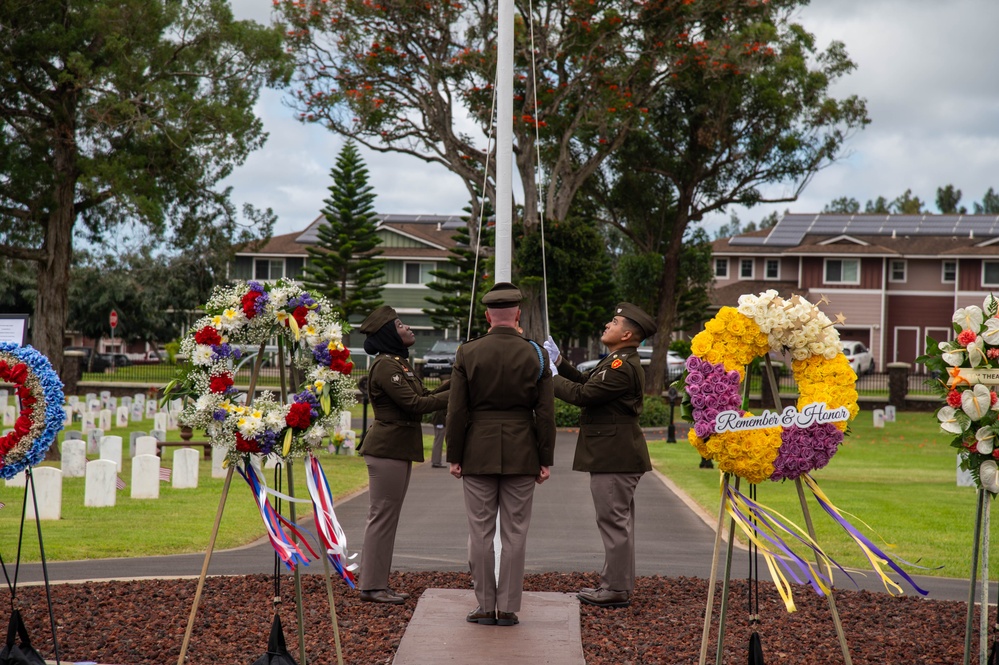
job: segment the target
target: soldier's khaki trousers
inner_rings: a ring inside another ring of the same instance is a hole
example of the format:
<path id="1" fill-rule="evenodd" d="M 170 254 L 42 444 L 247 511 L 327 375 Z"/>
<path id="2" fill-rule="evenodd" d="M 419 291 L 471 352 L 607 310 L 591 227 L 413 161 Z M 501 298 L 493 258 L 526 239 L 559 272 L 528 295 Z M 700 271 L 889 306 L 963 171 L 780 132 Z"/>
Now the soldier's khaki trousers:
<path id="1" fill-rule="evenodd" d="M 596 520 L 605 551 L 605 559 L 601 575 L 601 587 L 617 591 L 633 592 L 635 583 L 635 512 L 634 495 L 642 473 L 590 473 L 590 487 L 596 514 Z"/>
<path id="2" fill-rule="evenodd" d="M 521 607 L 526 550 L 526 541 L 531 519 L 536 476 L 520 475 L 463 475 L 464 497 L 469 528 L 468 551 L 469 563 L 476 599 L 480 608 L 486 611 L 518 612 Z M 501 552 L 498 583 L 495 574 L 495 560 L 494 541 L 497 513 L 500 517 Z"/>
<path id="3" fill-rule="evenodd" d="M 361 568 L 359 586 L 361 590 L 387 589 L 399 519 L 411 475 L 412 463 L 408 461 L 364 455 L 369 477 L 369 511 L 363 540 Z"/>

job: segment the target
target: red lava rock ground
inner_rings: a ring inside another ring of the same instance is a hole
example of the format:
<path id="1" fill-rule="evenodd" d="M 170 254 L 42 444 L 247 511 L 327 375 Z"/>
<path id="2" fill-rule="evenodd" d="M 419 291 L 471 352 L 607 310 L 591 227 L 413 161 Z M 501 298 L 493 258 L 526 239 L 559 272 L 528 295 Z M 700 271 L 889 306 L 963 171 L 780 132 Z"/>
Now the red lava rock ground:
<path id="1" fill-rule="evenodd" d="M 193 580 L 120 581 L 51 586 L 62 662 L 90 660 L 121 665 L 163 664 L 177 661 L 196 586 Z M 587 665 L 632 665 L 656 663 L 696 663 L 699 655 L 707 590 L 706 579 L 648 577 L 639 579 L 633 604 L 628 608 L 612 610 L 581 606 L 582 641 Z M 837 591 L 836 602 L 850 646 L 853 664 L 953 664 L 962 663 L 966 604 L 858 591 Z M 188 663 L 249 664 L 265 652 L 272 617 L 273 577 L 259 575 L 208 579 L 188 652 Z M 412 594 L 404 606 L 389 606 L 360 602 L 356 592 L 333 580 L 344 661 L 353 665 L 390 664 L 420 595 L 426 588 L 471 588 L 468 573 L 393 573 L 392 588 Z M 771 584 L 761 584 L 759 631 L 767 663 L 812 664 L 844 662 L 826 601 L 804 586 L 794 590 L 798 612 L 788 614 Z M 302 576 L 308 660 L 316 665 L 336 663 L 333 631 L 323 576 L 317 575 Z M 749 628 L 745 582 L 732 582 L 726 630 L 725 662 L 746 663 Z M 21 587 L 16 595 L 33 642 L 45 658 L 55 659 L 43 587 Z M 549 573 L 526 576 L 526 590 L 569 592 L 597 583 L 594 575 Z M 298 657 L 292 576 L 282 575 L 280 612 L 290 651 Z M 708 662 L 714 663 L 716 632 L 713 628 Z M 9 593 L 2 592 L 0 607 L 9 607 Z"/>

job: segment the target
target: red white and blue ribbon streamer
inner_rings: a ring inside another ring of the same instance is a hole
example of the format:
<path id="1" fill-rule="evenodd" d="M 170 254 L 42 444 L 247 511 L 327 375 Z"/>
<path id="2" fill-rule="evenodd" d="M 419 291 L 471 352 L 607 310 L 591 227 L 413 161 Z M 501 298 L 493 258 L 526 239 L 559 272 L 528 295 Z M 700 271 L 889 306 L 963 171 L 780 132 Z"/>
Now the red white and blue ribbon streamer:
<path id="1" fill-rule="evenodd" d="M 339 576 L 343 578 L 351 588 L 355 588 L 355 580 L 353 572 L 357 568 L 357 564 L 346 564 L 352 557 L 347 556 L 346 536 L 336 517 L 333 506 L 333 497 L 325 473 L 315 456 L 310 455 L 305 461 L 307 487 L 313 503 L 313 510 L 318 537 L 326 552 L 328 558 Z"/>
<path id="2" fill-rule="evenodd" d="M 248 464 L 248 472 L 241 466 L 236 466 L 237 470 L 251 488 L 271 544 L 281 560 L 290 570 L 299 564 L 308 565 L 308 559 L 299 545 L 290 538 L 283 527 L 287 528 L 314 556 L 318 556 L 313 552 L 296 526 L 285 519 L 273 508 L 268 499 L 268 489 L 254 467 Z"/>

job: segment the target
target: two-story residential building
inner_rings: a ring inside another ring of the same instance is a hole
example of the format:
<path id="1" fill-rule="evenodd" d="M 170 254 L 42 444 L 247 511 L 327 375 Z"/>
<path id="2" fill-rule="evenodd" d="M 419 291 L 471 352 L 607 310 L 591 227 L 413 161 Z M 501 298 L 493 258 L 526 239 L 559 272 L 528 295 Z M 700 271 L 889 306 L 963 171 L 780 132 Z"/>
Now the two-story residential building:
<path id="1" fill-rule="evenodd" d="M 385 281 L 381 296 L 385 304 L 391 305 L 416 334 L 418 340 L 411 353 L 418 358 L 437 339 L 456 336 L 456 332 L 437 329 L 423 310 L 433 306 L 425 299 L 436 294 L 426 285 L 432 281 L 431 271 L 448 267 L 449 249 L 456 245 L 451 236 L 466 222 L 459 216 L 379 214 L 377 234 L 382 240 L 380 258 L 384 260 Z M 281 278 L 300 279 L 309 257 L 307 247 L 317 244 L 319 227 L 326 219 L 320 215 L 302 231 L 273 237 L 263 246 L 245 248 L 237 252 L 229 276 L 234 279 L 276 280 Z M 356 332 L 348 341 L 349 346 L 359 347 L 364 338 Z M 350 316 L 350 322 L 356 329 L 366 313 Z"/>
<path id="2" fill-rule="evenodd" d="M 953 338 L 952 315 L 957 308 L 973 304 L 981 306 L 988 293 L 999 293 L 999 215 L 897 215 L 785 214 L 774 227 L 713 242 L 715 283 L 712 298 L 713 306 L 736 306 L 739 295 L 777 289 L 784 298 L 797 293 L 816 304 L 823 295 L 830 301 L 822 310 L 832 318 L 841 312 L 846 318 L 845 324 L 836 326 L 842 339 L 860 340 L 872 350 L 879 371 L 889 362 L 911 362 L 924 351 L 926 335 L 942 341 Z"/>

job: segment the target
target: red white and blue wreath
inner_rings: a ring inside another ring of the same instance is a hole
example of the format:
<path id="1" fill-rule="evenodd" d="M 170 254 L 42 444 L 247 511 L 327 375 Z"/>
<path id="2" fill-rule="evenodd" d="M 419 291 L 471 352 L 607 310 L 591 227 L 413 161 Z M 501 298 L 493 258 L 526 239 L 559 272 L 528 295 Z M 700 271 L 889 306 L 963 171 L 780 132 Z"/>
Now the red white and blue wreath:
<path id="1" fill-rule="evenodd" d="M 204 431 L 214 444 L 226 450 L 226 464 L 232 464 L 252 489 L 272 546 L 288 567 L 309 563 L 303 547 L 314 554 L 301 537 L 298 543 L 285 530 L 300 535 L 296 526 L 286 521 L 270 504 L 269 495 L 294 500 L 267 487 L 263 477 L 250 461 L 252 456 L 278 455 L 288 463 L 295 457 L 305 457 L 307 478 L 318 527 L 318 537 L 335 569 L 353 587 L 352 567 L 347 565 L 345 537 L 336 520 L 327 480 L 313 453 L 334 434 L 341 412 L 353 404 L 356 387 L 350 376 L 353 365 L 341 339 L 345 328 L 325 298 L 288 279 L 266 284 L 250 281 L 216 289 L 204 308 L 207 315 L 197 322 L 181 343 L 181 351 L 190 360 L 186 368 L 165 390 L 166 397 L 188 397 L 179 422 Z M 251 399 L 234 384 L 236 369 L 247 353 L 278 338 L 291 354 L 291 362 L 305 378 L 286 404 L 268 390 Z"/>
<path id="2" fill-rule="evenodd" d="M 11 431 L 0 438 L 0 478 L 10 479 L 22 471 L 41 462 L 63 426 L 65 418 L 63 385 L 48 359 L 31 346 L 21 346 L 11 343 L 0 343 L 0 382 L 13 384 L 16 397 L 20 400 L 20 412 Z"/>

